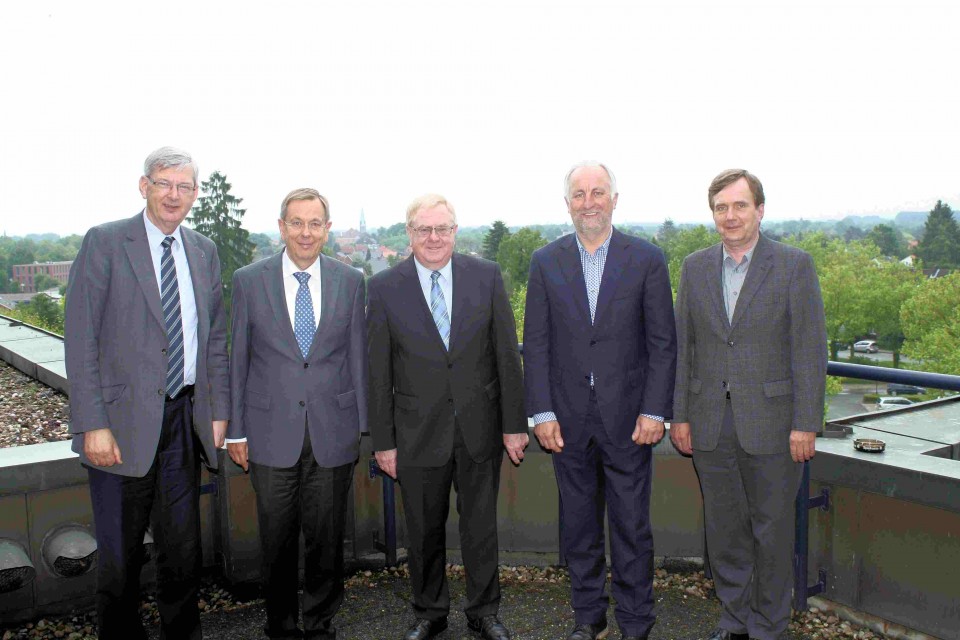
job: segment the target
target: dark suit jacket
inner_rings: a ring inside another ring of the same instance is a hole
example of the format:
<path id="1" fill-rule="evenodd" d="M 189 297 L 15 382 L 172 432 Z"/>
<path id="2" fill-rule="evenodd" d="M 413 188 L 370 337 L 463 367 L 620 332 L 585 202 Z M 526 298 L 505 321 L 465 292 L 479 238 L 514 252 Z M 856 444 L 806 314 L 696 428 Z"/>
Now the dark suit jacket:
<path id="1" fill-rule="evenodd" d="M 427 467 L 445 464 L 453 451 L 455 421 L 461 430 L 469 455 L 478 462 L 502 453 L 502 433 L 527 433 L 527 422 L 523 412 L 522 375 L 514 319 L 498 265 L 489 261 L 456 253 L 452 257 L 453 296 L 449 353 L 445 348 L 422 291 L 413 257 L 372 277 L 369 282 L 368 326 L 370 369 L 369 421 L 375 451 L 398 449 L 398 464 Z"/>
<path id="2" fill-rule="evenodd" d="M 366 430 L 367 359 L 364 314 L 365 287 L 362 273 L 324 255 L 318 258 L 321 262 L 321 313 L 310 351 L 305 360 L 298 346 L 284 296 L 282 253 L 235 271 L 233 278 L 231 381 L 232 412 L 228 438 L 248 438 L 248 458 L 255 463 L 276 467 L 292 467 L 302 452 L 306 421 L 315 458 L 320 466 L 331 468 L 355 461 L 358 456 L 360 431 Z"/>
<path id="3" fill-rule="evenodd" d="M 90 228 L 72 266 L 66 294 L 65 323 L 65 355 L 70 391 L 72 447 L 84 464 L 93 466 L 83 453 L 84 432 L 109 426 L 120 449 L 124 463 L 101 469 L 115 474 L 142 477 L 151 467 L 160 437 L 164 410 L 167 363 L 167 337 L 162 315 L 157 275 L 153 265 L 142 212 L 132 218 Z M 212 420 L 227 420 L 230 406 L 226 341 L 226 320 L 222 302 L 220 266 L 216 245 L 200 234 L 181 225 L 181 233 L 193 285 L 198 318 L 198 346 L 194 400 L 194 426 L 209 464 L 216 467 L 217 459 L 213 441 Z"/>
<path id="4" fill-rule="evenodd" d="M 640 413 L 671 418 L 676 357 L 676 338 L 669 276 L 662 251 L 647 241 L 613 230 L 597 300 L 595 320 L 591 326 L 588 299 L 578 245 L 574 233 L 563 237 L 534 252 L 531 261 L 524 326 L 524 360 L 528 415 L 553 411 L 557 417 L 565 443 L 577 443 L 585 436 L 578 429 L 589 402 L 590 376 L 593 372 L 599 410 L 609 437 L 616 447 L 627 448 Z"/>
<path id="5" fill-rule="evenodd" d="M 725 381 L 729 386 L 737 434 L 741 446 L 750 454 L 769 454 L 789 451 L 789 431 L 820 431 L 823 419 L 827 350 L 824 310 L 818 281 L 811 256 L 801 250 L 760 236 L 731 323 L 728 319 L 723 301 L 721 273 L 723 256 L 721 243 L 692 254 L 684 260 L 677 300 L 677 320 L 679 351 L 674 412 L 675 422 L 690 422 L 693 448 L 710 452 L 717 446 L 725 403 Z"/>

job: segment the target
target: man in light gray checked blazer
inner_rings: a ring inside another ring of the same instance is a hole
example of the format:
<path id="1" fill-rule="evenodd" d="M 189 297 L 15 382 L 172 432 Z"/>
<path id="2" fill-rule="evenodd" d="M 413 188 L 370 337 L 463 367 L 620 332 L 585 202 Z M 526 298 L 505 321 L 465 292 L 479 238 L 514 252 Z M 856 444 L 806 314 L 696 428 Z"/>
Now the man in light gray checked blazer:
<path id="1" fill-rule="evenodd" d="M 765 238 L 758 229 L 765 210 L 761 181 L 745 170 L 728 170 L 714 178 L 707 195 L 721 243 L 688 256 L 683 265 L 676 306 L 678 357 L 671 439 L 681 453 L 692 454 L 703 494 L 708 555 L 722 609 L 720 623 L 708 640 L 773 640 L 784 632 L 790 617 L 794 499 L 799 487 L 803 462 L 814 456 L 816 433 L 822 428 L 826 369 L 826 338 L 824 309 L 813 261 L 806 252 Z"/>

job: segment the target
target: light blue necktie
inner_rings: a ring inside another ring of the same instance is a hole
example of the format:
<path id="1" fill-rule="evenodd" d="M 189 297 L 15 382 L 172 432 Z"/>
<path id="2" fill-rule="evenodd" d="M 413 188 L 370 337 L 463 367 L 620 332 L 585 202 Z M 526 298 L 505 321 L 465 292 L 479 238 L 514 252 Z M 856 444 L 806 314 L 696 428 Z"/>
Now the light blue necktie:
<path id="1" fill-rule="evenodd" d="M 431 273 L 431 281 L 432 279 L 430 302 L 431 312 L 441 337 L 447 350 L 449 350 L 450 328 L 450 322 L 442 291 L 438 281 L 440 274 L 438 270 Z"/>
<path id="2" fill-rule="evenodd" d="M 302 354 L 305 359 L 309 352 L 316 329 L 312 299 L 308 284 L 311 274 L 304 272 L 295 272 L 294 277 L 300 282 L 295 301 L 294 332 Z"/>
<path id="3" fill-rule="evenodd" d="M 162 310 L 168 341 L 167 353 L 168 359 L 168 370 L 166 380 L 166 393 L 171 398 L 177 395 L 183 386 L 184 380 L 184 351 L 182 317 L 179 291 L 176 268 L 171 249 L 174 238 L 167 236 L 162 242 L 163 249 L 160 268 L 161 282 L 161 287 L 160 291 Z"/>

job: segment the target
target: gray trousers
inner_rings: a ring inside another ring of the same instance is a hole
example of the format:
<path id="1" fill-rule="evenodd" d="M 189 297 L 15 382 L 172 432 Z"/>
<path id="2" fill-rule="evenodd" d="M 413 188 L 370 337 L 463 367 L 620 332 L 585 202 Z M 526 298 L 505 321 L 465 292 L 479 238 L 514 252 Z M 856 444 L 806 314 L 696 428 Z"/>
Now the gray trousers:
<path id="1" fill-rule="evenodd" d="M 737 438 L 731 405 L 727 400 L 719 442 L 714 451 L 693 450 L 693 461 L 699 477 L 704 503 L 707 550 L 717 593 L 723 607 L 719 626 L 733 633 L 746 633 L 759 640 L 775 640 L 785 631 L 790 619 L 793 575 L 792 560 L 795 518 L 795 499 L 802 475 L 802 464 L 794 463 L 789 452 L 765 455 L 751 455 L 743 450 Z"/>

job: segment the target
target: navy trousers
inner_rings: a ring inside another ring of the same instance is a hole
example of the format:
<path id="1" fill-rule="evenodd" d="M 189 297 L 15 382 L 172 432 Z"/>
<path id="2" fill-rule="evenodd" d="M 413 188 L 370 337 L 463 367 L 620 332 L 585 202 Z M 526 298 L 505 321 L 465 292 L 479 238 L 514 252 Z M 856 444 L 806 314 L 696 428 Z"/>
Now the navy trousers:
<path id="1" fill-rule="evenodd" d="M 100 640 L 141 640 L 147 637 L 140 618 L 140 573 L 145 560 L 143 542 L 145 531 L 150 523 L 157 553 L 157 603 L 161 620 L 161 640 L 198 640 L 201 636 L 198 607 L 198 582 L 201 558 L 199 516 L 199 453 L 192 427 L 192 399 L 188 393 L 165 404 L 162 432 L 153 464 L 147 474 L 141 478 L 118 475 L 87 466 L 98 548 L 97 611 Z"/>
<path id="2" fill-rule="evenodd" d="M 615 615 L 622 635 L 645 637 L 655 623 L 653 592 L 653 539 L 649 519 L 649 509 L 652 471 L 652 447 L 635 445 L 631 440 L 623 449 L 611 442 L 604 428 L 597 404 L 595 392 L 591 392 L 588 410 L 581 427 L 589 437 L 580 439 L 576 444 L 567 443 L 561 452 L 553 455 L 559 491 L 562 524 L 560 541 L 571 577 L 572 601 L 577 624 L 595 624 L 605 618 L 609 600 L 605 592 L 606 572 L 604 532 L 604 515 L 605 507 L 609 525 L 612 574 L 612 594 L 616 602 Z"/>

